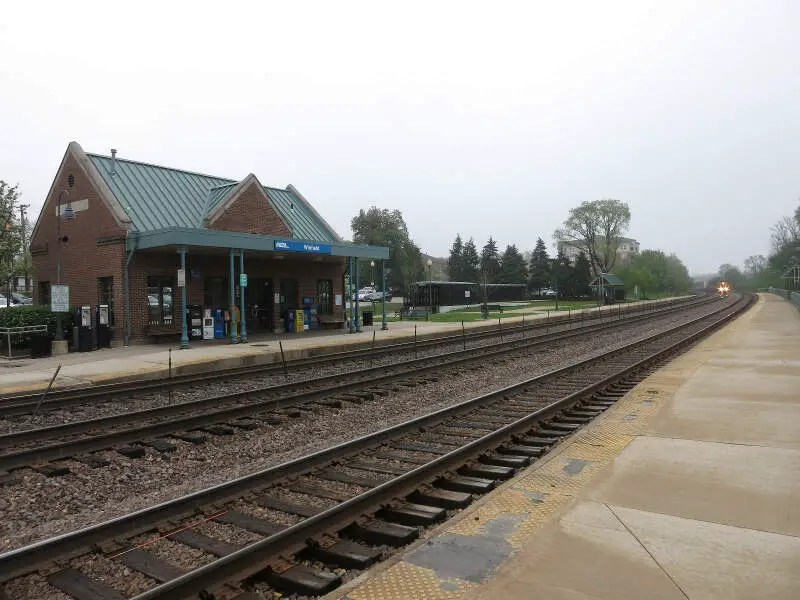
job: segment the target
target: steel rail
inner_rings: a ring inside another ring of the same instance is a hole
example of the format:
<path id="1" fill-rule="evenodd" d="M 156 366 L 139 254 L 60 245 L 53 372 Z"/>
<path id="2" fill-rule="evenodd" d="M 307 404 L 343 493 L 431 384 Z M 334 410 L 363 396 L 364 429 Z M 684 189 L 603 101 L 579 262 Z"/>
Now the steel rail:
<path id="1" fill-rule="evenodd" d="M 422 427 L 443 421 L 531 385 L 541 383 L 606 360 L 696 325 L 730 309 L 729 313 L 683 339 L 622 370 L 627 373 L 655 356 L 661 356 L 708 333 L 739 313 L 751 304 L 742 302 L 725 308 L 715 313 L 698 318 L 667 331 L 645 337 L 603 355 L 575 362 L 555 370 L 393 426 L 281 464 L 110 520 L 17 549 L 0 555 L 0 583 L 26 574 L 57 559 L 64 559 L 84 553 L 106 540 L 135 535 L 150 529 L 159 522 L 180 518 L 205 506 L 230 501 L 249 492 L 304 473 Z M 300 543 L 319 530 L 330 529 L 332 517 L 341 518 L 383 498 L 397 497 L 399 488 L 381 485 L 341 505 L 302 522 L 188 574 L 137 596 L 136 600 L 166 597 L 184 597 L 171 595 L 177 589 L 198 591 L 219 582 L 220 569 L 225 568 L 240 574 L 248 562 L 273 553 L 276 544 Z M 457 455 L 451 453 L 396 479 L 401 485 L 450 463 Z M 499 437 L 485 437 L 468 444 L 470 452 Z M 525 418 L 529 422 L 536 417 L 551 413 L 538 411 Z M 509 431 L 516 422 L 503 428 L 503 432 Z M 543 410 L 554 410 L 555 404 Z"/>
<path id="2" fill-rule="evenodd" d="M 280 363 L 272 363 L 224 369 L 211 373 L 179 375 L 171 378 L 154 378 L 129 382 L 121 382 L 53 391 L 42 402 L 42 393 L 0 397 L 0 418 L 26 413 L 38 404 L 41 411 L 50 410 L 99 398 L 106 399 L 109 394 L 139 394 L 195 384 L 211 383 L 240 376 L 266 375 L 283 372 L 284 366 Z M 287 366 L 293 369 L 314 367 L 320 365 L 394 353 L 414 349 L 414 340 L 389 344 L 379 343 L 374 347 L 333 352 L 287 361 Z M 583 327 L 587 321 L 590 327 L 594 321 L 603 321 L 610 313 L 596 312 L 580 319 L 571 319 L 566 315 L 554 315 L 543 323 L 540 319 L 527 324 L 507 325 L 503 330 L 504 334 L 511 335 L 522 332 L 564 326 L 574 327 L 576 323 Z M 682 299 L 662 305 L 644 305 L 627 308 L 622 314 L 629 315 L 620 320 L 638 316 L 662 314 L 688 307 L 710 303 L 715 296 L 701 296 Z M 455 344 L 500 336 L 500 329 L 485 327 L 483 331 L 433 337 L 425 336 L 415 343 L 418 350 L 449 344 Z"/>
<path id="3" fill-rule="evenodd" d="M 0 470 L 8 470 L 44 461 L 64 458 L 78 453 L 104 449 L 114 445 L 249 416 L 264 411 L 313 402 L 334 395 L 383 384 L 393 380 L 421 375 L 427 372 L 445 369 L 471 362 L 499 356 L 553 342 L 557 342 L 623 325 L 629 325 L 651 319 L 651 315 L 639 315 L 622 321 L 597 323 L 588 328 L 582 328 L 542 335 L 526 340 L 516 340 L 415 359 L 407 362 L 398 371 L 386 373 L 386 366 L 367 368 L 290 383 L 225 394 L 207 398 L 93 419 L 0 435 L 0 448 L 17 447 L 21 444 L 50 439 L 57 436 L 71 436 L 129 423 L 133 420 L 158 420 L 155 422 L 114 432 L 100 433 L 88 437 L 19 450 L 0 455 Z M 233 406 L 185 416 L 186 411 L 201 410 L 207 407 L 215 407 L 225 403 L 238 403 Z M 328 382 L 334 383 L 317 390 L 288 393 L 313 383 L 317 385 Z M 264 394 L 280 395 L 280 397 L 241 404 L 245 399 Z M 339 383 L 342 377 L 365 377 L 356 381 Z"/>

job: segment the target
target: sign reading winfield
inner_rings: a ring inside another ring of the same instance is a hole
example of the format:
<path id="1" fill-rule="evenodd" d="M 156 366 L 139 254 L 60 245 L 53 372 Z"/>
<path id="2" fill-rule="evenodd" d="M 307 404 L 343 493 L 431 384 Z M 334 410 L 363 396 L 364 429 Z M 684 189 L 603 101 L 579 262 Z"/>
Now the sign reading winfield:
<path id="1" fill-rule="evenodd" d="M 322 244 L 316 244 L 307 242 L 286 240 L 274 240 L 274 249 L 277 251 L 283 251 L 298 252 L 320 254 L 332 254 L 332 248 L 330 245 Z"/>

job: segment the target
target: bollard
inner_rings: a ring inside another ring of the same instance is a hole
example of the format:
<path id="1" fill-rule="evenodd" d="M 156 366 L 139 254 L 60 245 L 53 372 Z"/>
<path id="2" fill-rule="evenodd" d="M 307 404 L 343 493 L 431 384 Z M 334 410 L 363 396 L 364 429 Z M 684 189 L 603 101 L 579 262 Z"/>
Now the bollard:
<path id="1" fill-rule="evenodd" d="M 499 316 L 498 319 L 498 323 L 499 331 L 501 342 L 503 341 L 503 335 L 501 322 L 501 318 Z"/>
<path id="2" fill-rule="evenodd" d="M 415 323 L 414 328 L 414 348 L 415 360 L 417 357 L 417 326 Z"/>
<path id="3" fill-rule="evenodd" d="M 466 344 L 465 331 L 464 322 L 462 319 L 461 323 L 462 327 L 462 333 L 463 349 L 466 350 Z"/>
<path id="4" fill-rule="evenodd" d="M 372 347 L 371 352 L 370 363 L 370 367 L 374 366 L 373 365 L 374 356 L 375 340 L 375 331 L 373 331 Z"/>

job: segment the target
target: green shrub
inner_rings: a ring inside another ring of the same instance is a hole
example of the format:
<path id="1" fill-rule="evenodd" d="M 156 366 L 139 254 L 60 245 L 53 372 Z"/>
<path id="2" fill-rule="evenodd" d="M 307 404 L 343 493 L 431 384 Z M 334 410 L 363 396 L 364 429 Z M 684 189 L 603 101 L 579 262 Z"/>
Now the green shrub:
<path id="1" fill-rule="evenodd" d="M 49 307 L 32 305 L 34 306 L 21 306 L 0 308 L 0 328 L 13 327 L 27 327 L 37 325 L 47 325 L 48 332 L 54 335 L 56 330 L 56 313 L 51 312 Z M 62 322 L 65 338 L 72 339 L 73 313 L 63 313 Z M 12 346 L 26 345 L 30 336 L 15 336 L 16 340 L 12 339 Z"/>

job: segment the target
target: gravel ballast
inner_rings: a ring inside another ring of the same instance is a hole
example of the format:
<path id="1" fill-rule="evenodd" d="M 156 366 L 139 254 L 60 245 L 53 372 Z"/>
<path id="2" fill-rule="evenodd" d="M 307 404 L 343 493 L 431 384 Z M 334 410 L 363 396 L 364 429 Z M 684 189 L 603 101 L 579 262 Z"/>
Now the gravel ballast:
<path id="1" fill-rule="evenodd" d="M 27 469 L 22 470 L 19 481 L 0 488 L 0 497 L 6 501 L 5 519 L 0 520 L 0 551 L 5 551 L 114 517 L 248 474 L 401 422 L 552 370 L 571 362 L 604 353 L 613 348 L 700 316 L 696 309 L 650 322 L 641 323 L 618 330 L 614 329 L 558 347 L 494 362 L 477 369 L 461 371 L 457 377 L 442 376 L 435 382 L 410 388 L 400 387 L 398 391 L 383 397 L 377 395 L 361 404 L 344 403 L 342 408 L 325 408 L 318 411 L 303 411 L 303 415 L 276 426 L 263 425 L 254 431 L 237 430 L 233 436 L 208 436 L 205 444 L 196 445 L 169 438 L 176 447 L 175 452 L 162 454 L 148 447 L 144 459 L 128 459 L 113 451 L 99 453 L 111 462 L 108 466 L 94 469 L 79 461 L 65 460 L 72 472 L 62 477 L 48 477 Z M 278 489 L 269 490 L 271 495 L 326 508 L 334 503 Z M 346 485 L 324 482 L 329 488 Z M 443 453 L 453 449 L 442 446 Z"/>

